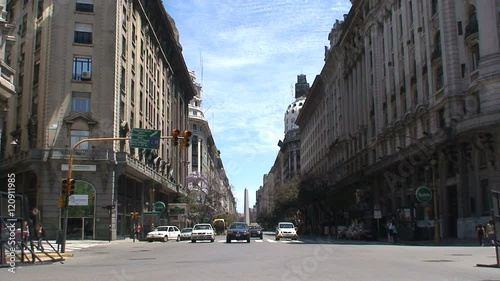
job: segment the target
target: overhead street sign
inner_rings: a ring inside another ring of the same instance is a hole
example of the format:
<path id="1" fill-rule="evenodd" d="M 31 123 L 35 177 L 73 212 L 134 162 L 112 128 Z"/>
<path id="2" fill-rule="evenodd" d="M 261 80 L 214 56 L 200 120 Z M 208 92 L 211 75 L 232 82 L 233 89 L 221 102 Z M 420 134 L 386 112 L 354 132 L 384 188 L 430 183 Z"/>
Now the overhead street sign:
<path id="1" fill-rule="evenodd" d="M 161 131 L 159 130 L 144 129 L 138 128 L 133 128 L 131 132 L 131 137 L 130 144 L 131 148 L 155 149 L 159 149 L 159 147 L 161 136 Z"/>

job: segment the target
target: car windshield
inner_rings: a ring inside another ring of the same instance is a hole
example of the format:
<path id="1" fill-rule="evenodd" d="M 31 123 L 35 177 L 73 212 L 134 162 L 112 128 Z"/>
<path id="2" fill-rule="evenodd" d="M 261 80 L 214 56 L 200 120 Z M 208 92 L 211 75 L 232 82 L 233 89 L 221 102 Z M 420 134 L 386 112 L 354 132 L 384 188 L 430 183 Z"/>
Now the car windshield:
<path id="1" fill-rule="evenodd" d="M 154 230 L 157 231 L 167 231 L 168 230 L 167 227 L 158 227 Z"/>
<path id="2" fill-rule="evenodd" d="M 248 228 L 253 229 L 261 229 L 261 227 L 257 226 L 251 226 Z"/>
<path id="3" fill-rule="evenodd" d="M 294 228 L 293 224 L 281 224 L 280 223 L 279 228 Z"/>
<path id="4" fill-rule="evenodd" d="M 192 232 L 192 228 L 186 228 L 182 230 L 182 233 L 185 233 Z"/>
<path id="5" fill-rule="evenodd" d="M 229 228 L 230 229 L 246 229 L 249 227 L 244 223 L 234 223 L 236 224 L 231 224 Z"/>
<path id="6" fill-rule="evenodd" d="M 208 225 L 197 225 L 192 229 L 197 230 L 206 230 L 210 229 L 210 226 Z"/>

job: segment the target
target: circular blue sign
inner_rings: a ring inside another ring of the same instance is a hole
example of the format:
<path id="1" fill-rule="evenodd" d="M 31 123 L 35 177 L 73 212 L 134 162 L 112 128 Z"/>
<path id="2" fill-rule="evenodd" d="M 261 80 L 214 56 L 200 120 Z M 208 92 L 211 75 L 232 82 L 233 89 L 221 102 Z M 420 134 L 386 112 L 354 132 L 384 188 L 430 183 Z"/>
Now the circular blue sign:
<path id="1" fill-rule="evenodd" d="M 156 136 L 152 136 L 154 137 L 151 137 L 149 142 L 152 149 L 153 148 L 159 148 L 160 138 Z"/>

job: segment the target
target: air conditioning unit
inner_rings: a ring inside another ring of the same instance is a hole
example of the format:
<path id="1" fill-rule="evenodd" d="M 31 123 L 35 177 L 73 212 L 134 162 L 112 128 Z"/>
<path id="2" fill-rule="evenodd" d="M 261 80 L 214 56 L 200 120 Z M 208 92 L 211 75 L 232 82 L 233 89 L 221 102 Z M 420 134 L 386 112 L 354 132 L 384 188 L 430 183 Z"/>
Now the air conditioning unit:
<path id="1" fill-rule="evenodd" d="M 85 72 L 82 72 L 81 79 L 87 81 L 91 80 L 91 72 L 87 71 L 83 71 Z"/>

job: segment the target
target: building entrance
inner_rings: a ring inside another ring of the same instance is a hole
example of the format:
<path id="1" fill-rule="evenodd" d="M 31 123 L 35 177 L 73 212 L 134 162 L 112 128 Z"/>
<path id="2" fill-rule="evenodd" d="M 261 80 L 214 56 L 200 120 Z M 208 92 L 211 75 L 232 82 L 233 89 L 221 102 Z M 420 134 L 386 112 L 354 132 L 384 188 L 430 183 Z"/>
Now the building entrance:
<path id="1" fill-rule="evenodd" d="M 67 238 L 69 240 L 96 239 L 94 231 L 95 227 L 95 205 L 96 195 L 95 188 L 90 183 L 77 179 L 75 187 L 75 192 L 69 200 L 68 211 Z M 65 224 L 64 223 L 63 219 L 61 219 L 61 225 Z"/>

